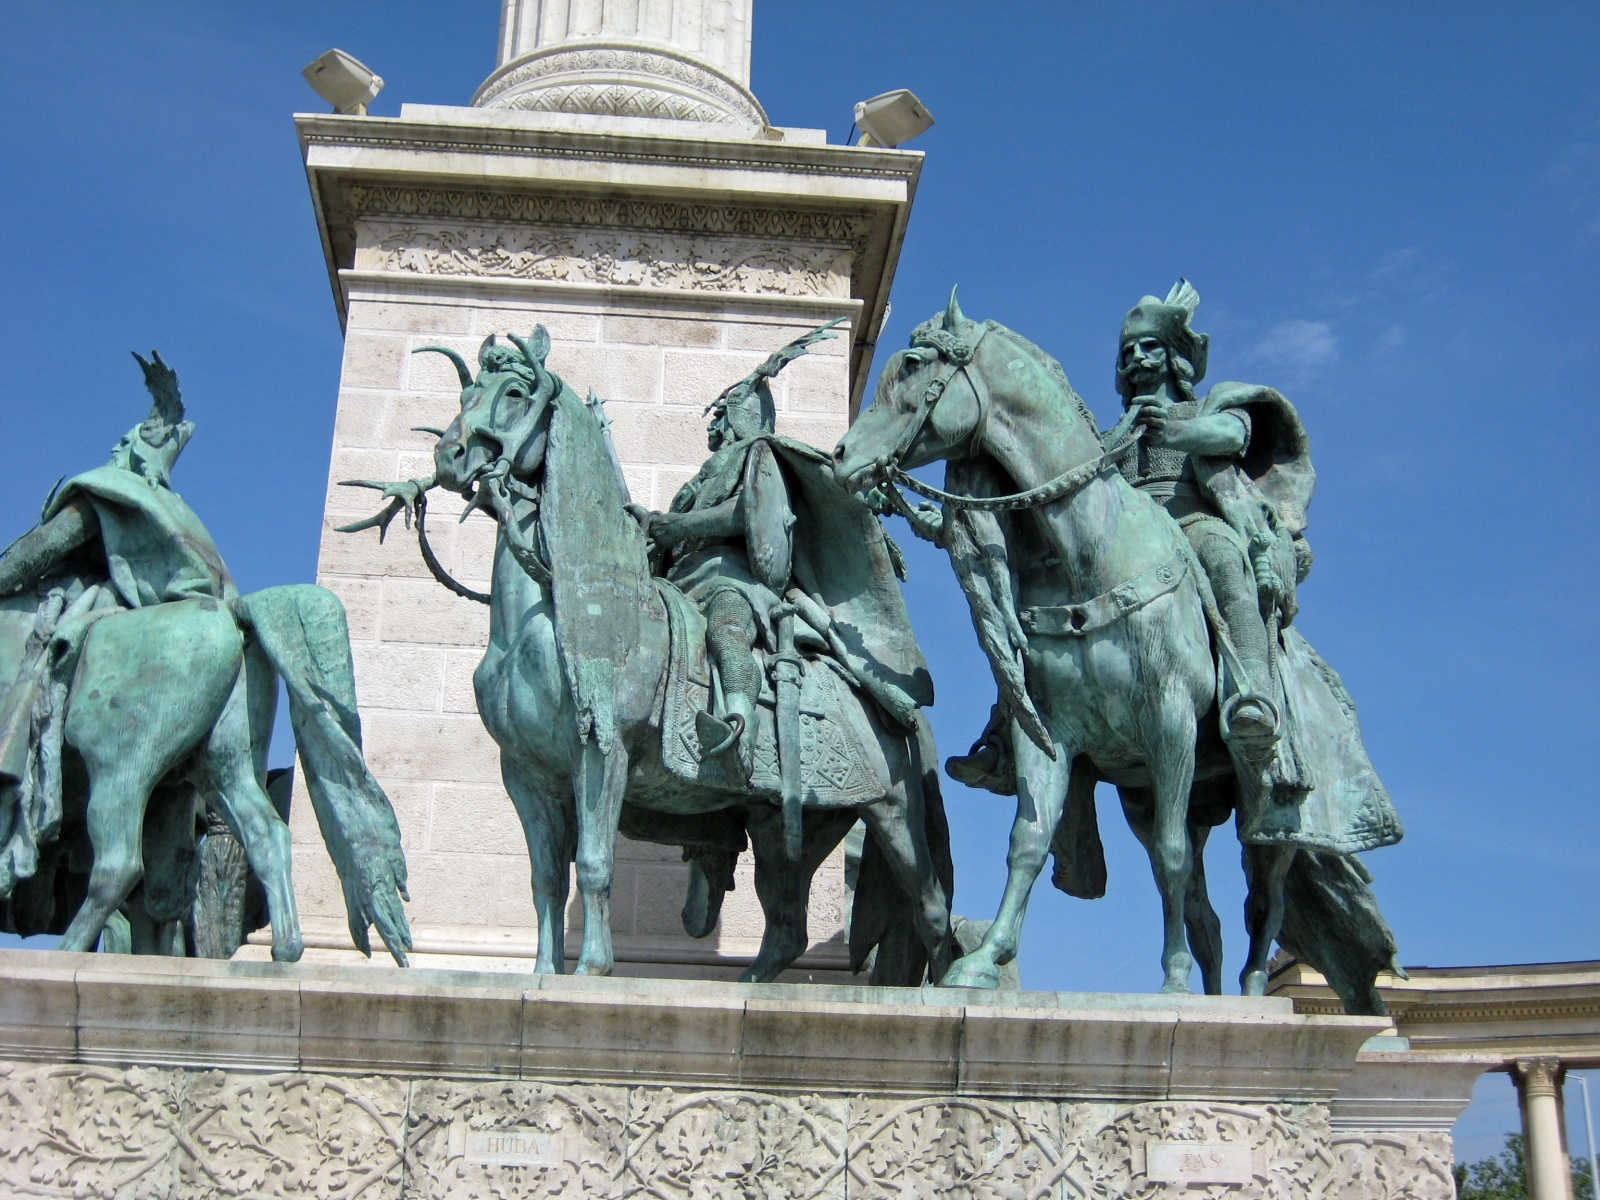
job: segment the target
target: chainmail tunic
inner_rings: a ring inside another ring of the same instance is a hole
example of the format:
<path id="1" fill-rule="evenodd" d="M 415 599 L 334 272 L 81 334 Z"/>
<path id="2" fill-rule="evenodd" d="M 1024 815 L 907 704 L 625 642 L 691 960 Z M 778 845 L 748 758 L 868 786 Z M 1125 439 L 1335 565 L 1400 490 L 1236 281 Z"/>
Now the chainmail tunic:
<path id="1" fill-rule="evenodd" d="M 1118 460 L 1117 469 L 1130 484 L 1152 496 L 1176 518 L 1196 512 L 1214 512 L 1213 507 L 1202 496 L 1196 484 L 1192 461 L 1188 452 L 1151 444 L 1144 438 Z M 1201 404 L 1197 401 L 1182 401 L 1171 404 L 1166 411 L 1170 419 L 1179 420 L 1192 419 L 1200 413 Z M 1230 410 L 1230 414 L 1244 422 L 1246 447 L 1251 433 L 1250 414 L 1241 410 Z"/>

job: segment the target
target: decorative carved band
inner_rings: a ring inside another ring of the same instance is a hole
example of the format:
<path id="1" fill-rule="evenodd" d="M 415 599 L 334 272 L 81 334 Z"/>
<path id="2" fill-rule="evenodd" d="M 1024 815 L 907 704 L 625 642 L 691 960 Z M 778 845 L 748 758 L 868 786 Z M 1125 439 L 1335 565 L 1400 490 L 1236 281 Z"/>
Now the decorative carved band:
<path id="1" fill-rule="evenodd" d="M 561 48 L 508 64 L 486 81 L 472 101 L 475 107 L 531 109 L 604 115 L 648 116 L 716 123 L 739 124 L 759 129 L 768 123 L 756 98 L 734 81 L 697 62 L 661 48 L 612 43 Z"/>
<path id="2" fill-rule="evenodd" d="M 342 199 L 353 217 L 425 217 L 462 219 L 474 222 L 552 224 L 819 241 L 859 247 L 871 231 L 872 217 L 868 213 L 784 208 L 766 208 L 700 203 L 468 189 L 346 184 L 341 190 Z"/>
<path id="3" fill-rule="evenodd" d="M 848 298 L 854 256 L 847 246 L 594 229 L 535 226 L 450 226 L 360 221 L 356 269 L 417 274 L 507 278 L 757 294 Z"/>

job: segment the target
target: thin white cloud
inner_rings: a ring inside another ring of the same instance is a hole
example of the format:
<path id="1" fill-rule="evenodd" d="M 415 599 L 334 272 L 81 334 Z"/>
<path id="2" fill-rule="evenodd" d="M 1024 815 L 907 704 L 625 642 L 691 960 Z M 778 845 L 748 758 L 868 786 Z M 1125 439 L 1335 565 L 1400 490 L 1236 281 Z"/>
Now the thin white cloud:
<path id="1" fill-rule="evenodd" d="M 1338 361 L 1338 336 L 1328 322 L 1291 319 L 1280 322 L 1271 328 L 1245 356 L 1247 361 L 1288 370 L 1300 375 L 1310 375 Z"/>
<path id="2" fill-rule="evenodd" d="M 1378 352 L 1384 352 L 1398 348 L 1407 342 L 1408 336 L 1405 326 L 1400 324 L 1392 324 L 1377 338 L 1374 349 Z"/>

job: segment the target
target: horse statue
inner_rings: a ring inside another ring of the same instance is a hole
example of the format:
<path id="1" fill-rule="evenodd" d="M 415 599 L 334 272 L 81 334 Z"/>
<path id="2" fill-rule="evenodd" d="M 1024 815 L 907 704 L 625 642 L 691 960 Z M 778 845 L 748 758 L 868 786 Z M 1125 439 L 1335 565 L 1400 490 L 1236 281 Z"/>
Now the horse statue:
<path id="1" fill-rule="evenodd" d="M 344 609 L 335 595 L 311 584 L 276 587 L 241 596 L 201 520 L 169 486 L 170 470 L 195 428 L 185 417 L 176 374 L 155 354 L 141 363 L 153 402 L 151 414 L 116 445 L 109 464 L 56 485 L 38 523 L 0 556 L 0 921 L 14 933 L 61 933 L 61 950 L 93 951 L 112 917 L 132 907 L 134 949 L 183 954 L 183 919 L 194 902 L 199 866 L 196 844 L 197 798 L 236 836 L 267 894 L 275 960 L 298 961 L 303 949 L 292 885 L 289 829 L 266 793 L 266 757 L 282 678 L 312 805 L 343 886 L 352 940 L 366 954 L 372 925 L 403 967 L 411 939 L 404 911 L 406 869 L 393 809 L 364 763 Z"/>
<path id="2" fill-rule="evenodd" d="M 1163 909 L 1162 992 L 1186 993 L 1195 952 L 1207 992 L 1220 992 L 1221 930 L 1206 896 L 1199 855 L 1209 829 L 1237 812 L 1249 893 L 1245 917 L 1251 945 L 1240 981 L 1245 994 L 1262 994 L 1274 939 L 1323 972 L 1351 1012 L 1382 1012 L 1373 982 L 1379 970 L 1395 970 L 1395 946 L 1353 853 L 1399 840 L 1399 824 L 1366 759 L 1344 687 L 1293 629 L 1274 629 L 1280 662 L 1302 665 L 1274 698 L 1253 690 L 1216 612 L 1216 599 L 1178 524 L 1160 504 L 1128 483 L 1115 467 L 1145 432 L 1130 415 L 1104 438 L 1054 358 L 1002 325 L 965 319 L 953 291 L 947 309 L 914 332 L 912 348 L 894 354 L 882 373 L 873 402 L 835 448 L 838 478 L 949 551 L 1001 692 L 997 723 L 1012 757 L 1017 811 L 1010 838 L 1008 883 L 997 916 L 978 948 L 952 965 L 944 984 L 994 987 L 998 967 L 1014 957 L 1030 890 L 1052 849 L 1058 888 L 1089 899 L 1103 894 L 1105 875 L 1092 794 L 1099 779 L 1117 785 L 1129 822 L 1149 854 Z M 1295 716 L 1304 736 L 1337 742 L 1320 756 L 1316 784 L 1284 799 L 1262 784 L 1266 774 L 1230 742 L 1228 721 L 1250 699 L 1282 726 Z M 940 459 L 947 460 L 946 489 L 931 488 L 905 472 Z M 911 507 L 897 487 L 906 485 L 944 505 Z"/>
<path id="3" fill-rule="evenodd" d="M 423 559 L 445 587 L 491 607 L 490 640 L 474 680 L 479 713 L 501 750 L 502 779 L 526 833 L 538 927 L 537 971 L 564 970 L 564 912 L 573 862 L 585 918 L 576 974 L 605 976 L 614 968 L 608 908 L 617 833 L 683 847 L 692 869 L 684 926 L 693 937 L 709 935 L 745 837 L 754 850 L 756 891 L 767 922 L 763 942 L 743 981 L 771 981 L 807 948 L 806 904 L 813 872 L 860 817 L 869 829 L 852 925 L 852 958 L 856 967 L 876 947 L 875 982 L 910 984 L 941 976 L 951 957 L 949 852 L 933 746 L 926 720 L 909 702 L 897 721 L 836 646 L 833 616 L 857 597 L 790 590 L 772 622 L 801 634 L 767 653 L 760 702 L 735 731 L 754 745 L 752 773 L 743 781 L 720 748 L 700 739 L 723 682 L 706 651 L 706 619 L 672 582 L 652 575 L 650 543 L 630 501 L 597 399 L 584 400 L 544 364 L 551 343 L 542 325 L 526 340 L 482 343 L 476 378 L 458 353 L 431 346 L 454 361 L 462 387 L 460 414 L 437 437 L 434 478 L 396 483 L 350 482 L 383 490 L 389 505 L 345 531 L 386 527 L 398 512 L 415 519 Z M 499 522 L 490 594 L 475 593 L 444 573 L 426 540 L 426 494 L 436 485 L 462 495 Z M 812 512 L 825 508 L 840 532 L 887 564 L 885 536 L 874 513 L 834 483 L 826 453 L 791 442 L 786 463 Z M 905 617 L 897 586 L 875 578 L 854 586 L 875 586 Z M 801 733 L 798 745 L 778 728 L 788 707 Z"/>

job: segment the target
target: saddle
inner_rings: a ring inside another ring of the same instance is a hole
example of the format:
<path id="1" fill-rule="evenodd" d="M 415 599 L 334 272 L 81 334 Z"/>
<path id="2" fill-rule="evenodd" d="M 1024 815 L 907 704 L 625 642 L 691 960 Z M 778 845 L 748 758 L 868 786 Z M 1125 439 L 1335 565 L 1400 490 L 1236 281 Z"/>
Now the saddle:
<path id="1" fill-rule="evenodd" d="M 801 683 L 799 727 L 802 795 L 806 807 L 853 807 L 880 798 L 889 787 L 876 765 L 879 754 L 868 754 L 862 735 L 871 730 L 862 703 L 827 658 L 806 658 Z M 696 607 L 670 580 L 654 580 L 668 615 L 670 647 L 661 718 L 663 766 L 684 780 L 715 789 L 740 790 L 716 759 L 703 756 L 694 716 L 711 708 L 712 682 L 705 638 L 706 620 Z M 751 789 L 777 802 L 781 791 L 777 745 L 774 692 L 764 673 L 763 692 L 758 698 Z"/>

